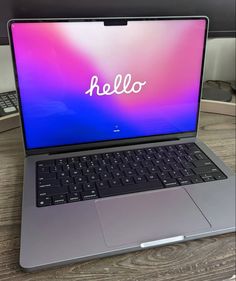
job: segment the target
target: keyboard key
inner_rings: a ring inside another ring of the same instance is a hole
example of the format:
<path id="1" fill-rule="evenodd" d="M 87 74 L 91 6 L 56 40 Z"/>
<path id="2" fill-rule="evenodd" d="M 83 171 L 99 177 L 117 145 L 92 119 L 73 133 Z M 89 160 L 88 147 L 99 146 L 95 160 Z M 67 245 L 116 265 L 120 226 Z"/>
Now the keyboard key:
<path id="1" fill-rule="evenodd" d="M 79 170 L 84 168 L 85 166 L 87 169 L 87 165 L 86 162 L 80 163 L 82 162 L 78 162 L 74 163 L 74 165 L 75 169 L 79 169 Z"/>
<path id="2" fill-rule="evenodd" d="M 110 186 L 109 186 L 107 181 L 98 181 L 95 183 L 97 188 L 99 189 L 106 188 L 110 188 Z"/>
<path id="3" fill-rule="evenodd" d="M 41 167 L 54 166 L 55 163 L 54 160 L 47 160 L 43 161 L 37 162 L 38 167 Z"/>
<path id="4" fill-rule="evenodd" d="M 56 164 L 56 165 L 60 165 L 67 164 L 67 159 L 65 158 L 61 159 L 57 159 L 55 160 Z"/>
<path id="5" fill-rule="evenodd" d="M 188 147 L 186 148 L 190 149 L 196 146 L 196 144 L 194 143 L 188 143 L 184 145 L 186 146 L 184 147 Z"/>
<path id="6" fill-rule="evenodd" d="M 38 180 L 54 179 L 56 179 L 56 175 L 57 177 L 56 173 L 39 173 L 38 176 Z"/>
<path id="7" fill-rule="evenodd" d="M 120 163 L 122 163 L 121 157 L 120 159 L 111 159 L 110 161 L 112 165 L 116 165 Z"/>
<path id="8" fill-rule="evenodd" d="M 206 155 L 205 155 L 202 153 L 199 153 L 195 154 L 195 157 L 199 160 L 207 159 Z"/>
<path id="9" fill-rule="evenodd" d="M 181 178 L 182 176 L 180 172 L 181 171 L 176 170 L 178 171 L 170 171 L 169 173 L 172 178 Z"/>
<path id="10" fill-rule="evenodd" d="M 83 184 L 71 184 L 70 183 L 69 188 L 70 193 L 78 192 L 79 191 L 83 191 Z"/>
<path id="11" fill-rule="evenodd" d="M 85 200 L 89 200 L 98 198 L 98 197 L 97 193 L 95 189 L 91 189 L 93 190 L 89 190 L 81 192 L 82 199 Z M 103 190 L 102 188 L 101 190 Z"/>
<path id="12" fill-rule="evenodd" d="M 86 162 L 90 160 L 90 156 L 86 155 L 88 156 L 83 156 L 79 157 L 79 162 Z"/>
<path id="13" fill-rule="evenodd" d="M 104 168 L 108 169 L 105 171 L 104 172 L 110 171 L 109 172 L 117 170 L 119 170 L 119 166 L 117 165 L 110 165 L 106 168 L 105 166 Z M 96 168 L 95 167 L 95 169 L 96 169 Z"/>
<path id="14" fill-rule="evenodd" d="M 59 172 L 63 170 L 63 168 L 60 164 L 59 166 L 50 166 L 49 169 L 51 173 L 54 172 Z"/>
<path id="15" fill-rule="evenodd" d="M 155 156 L 156 159 L 158 160 L 162 160 L 166 157 L 165 156 L 163 153 L 156 153 Z"/>
<path id="16" fill-rule="evenodd" d="M 111 164 L 109 159 L 100 159 L 98 160 L 99 166 L 103 167 L 104 166 L 110 165 Z"/>
<path id="17" fill-rule="evenodd" d="M 89 167 L 95 167 L 99 165 L 98 163 L 99 162 L 95 160 L 95 161 L 90 160 L 92 161 L 87 161 L 88 168 Z"/>
<path id="18" fill-rule="evenodd" d="M 127 151 L 123 151 L 123 155 L 128 156 L 130 156 L 134 153 L 130 150 L 125 150 Z"/>
<path id="19" fill-rule="evenodd" d="M 60 186 L 60 181 L 57 179 L 53 180 L 45 180 L 39 181 L 39 185 L 38 183 L 39 188 L 46 188 L 44 187 L 48 188 Z"/>
<path id="20" fill-rule="evenodd" d="M 96 174 L 91 174 L 87 176 L 89 182 L 90 181 L 94 181 L 99 179 L 99 176 Z"/>
<path id="21" fill-rule="evenodd" d="M 166 164 L 170 164 L 175 163 L 175 159 L 173 158 L 166 158 L 162 161 Z"/>
<path id="22" fill-rule="evenodd" d="M 201 183 L 204 181 L 198 176 L 191 176 L 190 178 L 193 184 L 194 183 Z"/>
<path id="23" fill-rule="evenodd" d="M 68 160 L 69 165 L 71 163 L 75 163 L 79 161 L 78 158 L 79 157 L 69 157 Z"/>
<path id="24" fill-rule="evenodd" d="M 158 172 L 157 174 L 159 178 L 163 180 L 163 179 L 167 179 L 171 178 L 169 172 Z"/>
<path id="25" fill-rule="evenodd" d="M 151 175 L 146 175 L 147 180 L 150 181 L 154 181 L 159 180 L 159 179 L 156 174 L 149 174 Z"/>
<path id="26" fill-rule="evenodd" d="M 105 153 L 102 155 L 103 159 L 109 159 L 113 157 L 112 153 Z"/>
<path id="27" fill-rule="evenodd" d="M 195 167 L 192 162 L 184 161 L 181 162 L 181 163 L 184 169 L 190 169 L 195 168 Z"/>
<path id="28" fill-rule="evenodd" d="M 175 151 L 177 147 L 178 150 L 178 147 L 177 146 L 169 145 L 167 146 L 166 147 L 167 151 Z"/>
<path id="29" fill-rule="evenodd" d="M 208 177 L 202 177 L 202 178 L 204 182 L 215 181 L 216 180 L 213 176 L 209 175 Z"/>
<path id="30" fill-rule="evenodd" d="M 124 175 L 125 173 L 126 178 L 127 177 L 131 176 L 136 175 L 136 171 L 134 170 L 127 170 L 129 169 L 125 170 Z"/>
<path id="31" fill-rule="evenodd" d="M 134 184 L 134 181 L 132 177 L 125 177 L 121 179 L 121 180 L 123 184 L 123 185 L 127 185 Z"/>
<path id="32" fill-rule="evenodd" d="M 155 167 L 149 167 L 148 170 L 151 174 L 152 173 L 160 172 L 159 168 Z"/>
<path id="33" fill-rule="evenodd" d="M 162 153 L 167 151 L 165 147 L 163 146 L 159 146 L 161 147 L 157 147 L 155 148 L 158 153 Z"/>
<path id="34" fill-rule="evenodd" d="M 194 146 L 190 148 L 189 148 L 188 152 L 190 153 L 188 154 L 203 154 L 204 155 L 200 149 L 200 148 L 197 147 L 199 146 Z"/>
<path id="35" fill-rule="evenodd" d="M 91 182 L 89 183 L 85 183 L 83 184 L 83 188 L 84 190 L 88 190 L 95 189 L 95 183 Z"/>
<path id="36" fill-rule="evenodd" d="M 37 205 L 38 207 L 49 206 L 52 204 L 51 197 L 49 196 L 41 196 L 38 198 Z"/>
<path id="37" fill-rule="evenodd" d="M 82 173 L 85 175 L 90 175 L 88 174 L 94 173 L 95 169 L 94 171 L 94 168 L 84 168 L 83 170 L 82 168 Z"/>
<path id="38" fill-rule="evenodd" d="M 78 176 L 74 177 L 75 184 L 76 183 L 82 183 L 87 181 L 87 178 L 84 176 Z"/>
<path id="39" fill-rule="evenodd" d="M 107 172 L 107 168 L 105 167 L 96 167 L 94 168 L 96 173 L 98 174 L 102 173 L 106 173 Z"/>
<path id="40" fill-rule="evenodd" d="M 37 169 L 38 173 L 49 173 L 49 167 L 45 166 L 47 167 L 38 167 L 38 171 Z"/>
<path id="41" fill-rule="evenodd" d="M 63 178 L 61 179 L 69 177 L 69 172 L 67 171 L 61 171 L 63 172 L 58 172 L 57 174 L 58 178 Z"/>
<path id="42" fill-rule="evenodd" d="M 186 155 L 185 157 L 187 161 L 188 161 L 192 162 L 196 160 L 195 156 L 193 155 Z"/>
<path id="43" fill-rule="evenodd" d="M 180 170 L 183 175 L 183 176 L 188 177 L 189 176 L 193 176 L 194 174 L 191 169 L 182 169 Z"/>
<path id="44" fill-rule="evenodd" d="M 142 176 L 143 175 L 147 174 L 147 169 L 145 168 L 142 169 L 141 167 L 141 169 L 137 168 L 136 171 L 137 174 Z"/>
<path id="45" fill-rule="evenodd" d="M 75 168 L 74 163 L 72 163 L 68 164 L 60 165 L 62 166 L 62 170 L 65 171 L 69 171 Z"/>
<path id="46" fill-rule="evenodd" d="M 165 187 L 172 187 L 179 186 L 179 184 L 176 179 L 166 179 L 161 181 L 163 182 L 163 183 Z"/>
<path id="47" fill-rule="evenodd" d="M 137 162 L 133 162 L 132 164 L 132 168 L 135 169 L 137 168 L 140 169 L 142 168 L 141 164 Z"/>
<path id="48" fill-rule="evenodd" d="M 111 187 L 111 188 L 119 186 L 123 186 L 122 185 L 119 179 L 115 180 L 117 179 L 112 179 L 114 180 L 109 180 L 109 184 Z"/>
<path id="49" fill-rule="evenodd" d="M 160 167 L 159 167 L 162 172 L 172 171 L 170 170 L 172 170 L 170 165 L 160 165 Z"/>
<path id="50" fill-rule="evenodd" d="M 127 164 L 120 164 L 118 165 L 120 170 L 130 169 L 132 167 L 128 164 L 130 163 L 125 163 Z"/>
<path id="51" fill-rule="evenodd" d="M 210 165 L 209 166 L 194 168 L 193 170 L 195 174 L 200 175 L 198 174 L 211 173 L 220 172 L 220 171 L 216 166 Z"/>
<path id="52" fill-rule="evenodd" d="M 140 162 L 144 160 L 145 159 L 141 156 L 133 156 L 134 161 L 139 162 L 140 160 Z M 131 162 L 130 159 L 127 159 L 127 162 Z"/>
<path id="53" fill-rule="evenodd" d="M 44 188 L 40 188 L 38 191 L 38 195 L 41 196 L 50 196 L 58 194 L 64 194 L 68 193 L 68 191 L 67 186 L 62 186 L 58 187 Z"/>
<path id="54" fill-rule="evenodd" d="M 71 193 L 67 195 L 67 198 L 69 203 L 81 201 L 82 200 L 78 192 L 73 192 L 75 193 Z"/>
<path id="55" fill-rule="evenodd" d="M 219 173 L 213 173 L 212 176 L 217 180 L 226 179 L 226 177 L 223 173 L 217 172 Z"/>
<path id="56" fill-rule="evenodd" d="M 150 160 L 146 160 L 142 162 L 142 166 L 145 167 L 153 167 L 154 165 L 152 161 Z"/>
<path id="57" fill-rule="evenodd" d="M 181 144 L 174 146 L 179 150 L 184 150 L 186 148 L 185 144 Z"/>
<path id="58" fill-rule="evenodd" d="M 113 153 L 114 157 L 119 158 L 123 156 L 123 153 L 121 152 L 115 152 Z"/>
<path id="59" fill-rule="evenodd" d="M 154 160 L 155 158 L 154 154 L 148 154 L 144 156 L 144 159 L 147 160 Z"/>
<path id="60" fill-rule="evenodd" d="M 123 176 L 123 173 L 121 171 L 117 170 L 116 170 L 112 172 L 112 176 L 115 178 L 119 178 Z"/>
<path id="61" fill-rule="evenodd" d="M 144 176 L 135 176 L 134 179 L 135 183 L 146 183 L 147 181 L 146 177 Z"/>
<path id="62" fill-rule="evenodd" d="M 59 194 L 61 195 L 54 195 L 52 198 L 53 203 L 54 205 L 58 205 L 61 204 L 66 203 L 66 198 L 64 194 Z"/>
<path id="63" fill-rule="evenodd" d="M 203 160 L 192 161 L 194 162 L 192 163 L 196 166 L 194 167 L 200 167 L 212 165 L 214 164 L 209 160 L 205 159 Z"/>
<path id="64" fill-rule="evenodd" d="M 178 181 L 180 185 L 188 185 L 192 183 L 190 179 L 191 178 L 177 178 Z"/>
<path id="65" fill-rule="evenodd" d="M 82 176 L 82 171 L 80 170 L 72 170 L 74 169 L 70 170 L 70 175 L 71 177 Z"/>
<path id="66" fill-rule="evenodd" d="M 136 155 L 145 155 L 146 153 L 144 149 L 138 149 L 134 151 Z"/>
<path id="67" fill-rule="evenodd" d="M 163 165 L 164 163 L 162 160 L 158 159 L 153 159 L 152 161 L 154 165 L 155 166 L 159 167 L 159 165 Z"/>
<path id="68" fill-rule="evenodd" d="M 61 184 L 64 185 L 68 185 L 72 183 L 74 183 L 74 182 L 73 178 L 68 178 L 70 177 L 61 179 Z"/>
<path id="69" fill-rule="evenodd" d="M 106 180 L 112 178 L 111 174 L 107 173 L 101 173 L 100 176 L 101 180 Z"/>

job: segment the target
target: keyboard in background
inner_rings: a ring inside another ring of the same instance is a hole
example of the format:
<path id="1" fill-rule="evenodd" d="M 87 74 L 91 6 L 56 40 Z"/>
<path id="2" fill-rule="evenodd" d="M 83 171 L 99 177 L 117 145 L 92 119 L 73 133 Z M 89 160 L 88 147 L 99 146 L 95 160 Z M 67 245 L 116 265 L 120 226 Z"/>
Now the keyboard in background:
<path id="1" fill-rule="evenodd" d="M 225 179 L 226 177 L 218 167 L 202 152 L 198 146 L 193 143 L 182 144 L 121 151 L 118 152 L 88 155 L 41 161 L 36 163 L 36 172 L 37 206 L 40 207 L 80 201 L 144 191 L 160 189 Z"/>
<path id="2" fill-rule="evenodd" d="M 17 95 L 15 91 L 12 91 L 8 92 L 0 93 L 0 133 L 12 129 L 16 128 L 20 126 L 20 121 L 18 108 L 18 104 Z"/>
<path id="3" fill-rule="evenodd" d="M 11 92 L 0 93 L 0 117 L 15 113 L 19 112 L 18 111 L 18 105 L 17 96 L 15 91 L 11 91 Z"/>

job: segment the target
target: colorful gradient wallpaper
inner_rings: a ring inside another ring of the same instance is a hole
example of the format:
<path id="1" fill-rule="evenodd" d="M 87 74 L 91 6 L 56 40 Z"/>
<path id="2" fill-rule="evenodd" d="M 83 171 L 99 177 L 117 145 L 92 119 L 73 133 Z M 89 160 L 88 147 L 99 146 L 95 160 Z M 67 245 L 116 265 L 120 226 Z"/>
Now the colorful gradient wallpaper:
<path id="1" fill-rule="evenodd" d="M 11 27 L 16 63 L 27 149 L 31 149 L 137 137 L 178 133 L 195 131 L 196 129 L 201 71 L 206 23 L 204 19 L 186 20 L 129 21 L 127 26 L 104 26 L 104 22 L 49 22 L 13 23 Z"/>

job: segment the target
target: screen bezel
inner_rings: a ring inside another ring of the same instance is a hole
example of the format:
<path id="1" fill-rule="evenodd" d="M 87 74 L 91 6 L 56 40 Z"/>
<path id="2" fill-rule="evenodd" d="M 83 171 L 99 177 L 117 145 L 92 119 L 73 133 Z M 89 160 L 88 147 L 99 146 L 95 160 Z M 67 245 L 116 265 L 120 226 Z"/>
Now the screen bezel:
<path id="1" fill-rule="evenodd" d="M 156 142 L 166 140 L 170 140 L 191 137 L 196 137 L 197 133 L 198 123 L 199 119 L 200 103 L 202 89 L 204 65 L 206 48 L 206 42 L 208 33 L 209 21 L 208 17 L 204 16 L 194 16 L 188 17 L 184 16 L 182 17 L 111 17 L 95 18 L 61 19 L 13 19 L 8 22 L 8 33 L 12 56 L 17 96 L 18 96 L 19 108 L 23 137 L 23 141 L 26 155 L 28 155 L 58 153 L 83 150 L 102 148 L 114 146 L 118 146 L 136 144 L 151 142 Z M 11 27 L 15 23 L 22 23 L 55 22 L 77 22 L 106 21 L 118 20 L 135 21 L 150 21 L 157 20 L 155 21 L 166 20 L 205 20 L 206 25 L 205 26 L 204 42 L 202 59 L 201 70 L 201 75 L 199 83 L 198 102 L 198 106 L 195 130 L 188 132 L 169 134 L 156 135 L 140 137 L 111 140 L 99 141 L 95 142 L 78 144 L 55 146 L 34 148 L 32 149 L 27 148 L 27 145 L 23 115 L 18 79 L 16 62 L 14 46 Z"/>

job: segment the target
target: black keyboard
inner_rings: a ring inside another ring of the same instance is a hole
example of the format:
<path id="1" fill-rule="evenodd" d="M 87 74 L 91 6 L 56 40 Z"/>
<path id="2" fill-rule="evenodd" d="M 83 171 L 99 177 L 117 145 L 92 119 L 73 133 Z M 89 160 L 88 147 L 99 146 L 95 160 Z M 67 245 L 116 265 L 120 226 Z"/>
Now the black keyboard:
<path id="1" fill-rule="evenodd" d="M 0 117 L 15 113 L 19 112 L 18 111 L 18 106 L 17 95 L 15 91 L 11 91 L 13 92 L 0 93 Z"/>
<path id="2" fill-rule="evenodd" d="M 188 143 L 186 144 L 172 145 L 146 148 L 107 153 L 64 158 L 52 160 L 41 161 L 36 163 L 36 171 L 37 205 L 39 207 L 61 204 L 106 197 L 138 192 L 167 188 L 225 179 L 226 177 L 223 173 L 201 150 L 195 143 Z"/>

